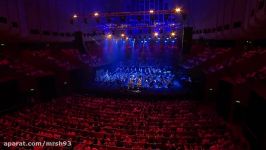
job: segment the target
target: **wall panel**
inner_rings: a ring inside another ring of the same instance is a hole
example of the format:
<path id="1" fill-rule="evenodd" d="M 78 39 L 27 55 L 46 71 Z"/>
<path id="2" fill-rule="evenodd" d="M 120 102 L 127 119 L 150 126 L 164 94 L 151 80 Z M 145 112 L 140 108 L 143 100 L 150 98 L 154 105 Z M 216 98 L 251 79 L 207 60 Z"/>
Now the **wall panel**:
<path id="1" fill-rule="evenodd" d="M 0 30 L 2 34 L 6 34 L 7 33 L 9 29 L 8 24 L 9 24 L 8 13 L 8 0 L 0 0 Z"/>

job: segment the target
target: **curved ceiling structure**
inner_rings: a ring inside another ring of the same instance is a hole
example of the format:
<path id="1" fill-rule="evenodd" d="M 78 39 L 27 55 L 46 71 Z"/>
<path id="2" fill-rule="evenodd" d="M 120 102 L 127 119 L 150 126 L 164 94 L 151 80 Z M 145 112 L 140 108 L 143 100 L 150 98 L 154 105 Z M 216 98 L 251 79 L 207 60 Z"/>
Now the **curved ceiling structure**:
<path id="1" fill-rule="evenodd" d="M 0 23 L 1 39 L 11 39 L 18 38 L 23 40 L 58 41 L 68 41 L 73 39 L 73 32 L 80 30 L 84 33 L 85 39 L 93 31 L 97 25 L 97 21 L 86 17 L 95 12 L 133 12 L 153 9 L 156 10 L 171 10 L 178 6 L 182 7 L 188 18 L 186 25 L 194 27 L 194 39 L 204 38 L 207 39 L 256 39 L 265 38 L 266 32 L 262 29 L 266 23 L 266 9 L 264 0 L 260 0 L 256 1 L 252 0 L 215 0 L 217 1 L 207 0 L 196 1 L 188 0 L 104 0 L 98 0 L 96 1 L 86 0 L 18 0 L 0 0 Z M 77 20 L 72 18 L 75 14 L 78 16 L 84 16 L 84 18 Z M 177 23 L 181 20 L 175 20 Z"/>
<path id="2" fill-rule="evenodd" d="M 250 0 L 218 0 L 214 1 L 208 0 L 195 1 L 189 0 L 189 5 L 191 24 L 194 28 L 194 38 L 221 39 L 258 39 L 265 38 L 266 32 L 262 29 L 265 25 L 266 21 L 266 9 L 264 0 L 256 0 L 258 1 Z"/>

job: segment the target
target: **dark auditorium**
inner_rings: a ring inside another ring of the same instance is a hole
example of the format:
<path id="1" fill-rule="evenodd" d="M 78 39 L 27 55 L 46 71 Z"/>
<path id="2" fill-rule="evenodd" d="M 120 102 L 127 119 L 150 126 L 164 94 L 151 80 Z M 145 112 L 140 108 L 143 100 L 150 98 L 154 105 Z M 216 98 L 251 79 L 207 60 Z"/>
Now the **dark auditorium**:
<path id="1" fill-rule="evenodd" d="M 266 150 L 266 0 L 0 0 L 0 150 Z"/>

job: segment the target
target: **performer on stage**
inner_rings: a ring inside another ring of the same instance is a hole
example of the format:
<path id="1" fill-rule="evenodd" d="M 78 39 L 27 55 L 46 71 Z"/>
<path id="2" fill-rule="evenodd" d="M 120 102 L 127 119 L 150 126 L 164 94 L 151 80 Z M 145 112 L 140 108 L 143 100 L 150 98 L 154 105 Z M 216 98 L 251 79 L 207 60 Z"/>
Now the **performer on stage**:
<path id="1" fill-rule="evenodd" d="M 137 87 L 139 90 L 142 86 L 142 79 L 141 76 L 138 80 L 137 85 Z"/>
<path id="2" fill-rule="evenodd" d="M 128 89 L 134 89 L 134 81 L 131 77 L 129 80 L 128 87 Z"/>
<path id="3" fill-rule="evenodd" d="M 108 86 L 119 86 L 123 87 L 127 86 L 129 88 L 127 89 L 131 89 L 138 88 L 136 89 L 147 88 L 169 88 L 173 86 L 173 82 L 175 77 L 171 70 L 172 69 L 167 66 L 162 66 L 158 65 L 158 67 L 153 65 L 146 65 L 124 64 L 120 64 L 120 65 L 113 68 L 109 70 L 108 69 L 104 70 L 98 71 L 96 79 L 97 82 L 101 82 L 107 85 Z"/>

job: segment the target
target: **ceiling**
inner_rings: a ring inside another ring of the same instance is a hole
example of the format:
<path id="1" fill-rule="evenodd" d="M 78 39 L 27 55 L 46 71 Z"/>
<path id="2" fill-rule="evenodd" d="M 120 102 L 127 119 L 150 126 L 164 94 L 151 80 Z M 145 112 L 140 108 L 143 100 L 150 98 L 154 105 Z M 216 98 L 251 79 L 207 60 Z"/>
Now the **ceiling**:
<path id="1" fill-rule="evenodd" d="M 94 31 L 99 24 L 94 18 L 87 17 L 95 12 L 103 13 L 118 12 L 133 12 L 153 9 L 156 10 L 170 10 L 175 8 L 178 6 L 182 8 L 183 12 L 187 14 L 187 21 L 185 25 L 194 27 L 194 38 L 221 39 L 242 39 L 265 38 L 265 32 L 263 29 L 266 24 L 266 9 L 264 1 L 244 0 L 202 0 L 198 1 L 192 0 L 1 0 L 0 3 L 0 38 L 4 38 L 8 37 L 38 40 L 71 40 L 74 38 L 70 35 L 77 30 L 81 30 L 85 35 Z M 100 22 L 103 24 L 112 23 L 112 21 L 105 21 L 109 18 L 102 18 Z M 71 21 L 74 14 L 79 15 L 80 19 Z M 132 23 L 133 19 L 129 17 L 126 23 Z M 181 19 L 171 20 L 178 24 Z M 161 21 L 160 17 L 153 19 Z M 148 21 L 144 17 L 143 22 Z"/>

